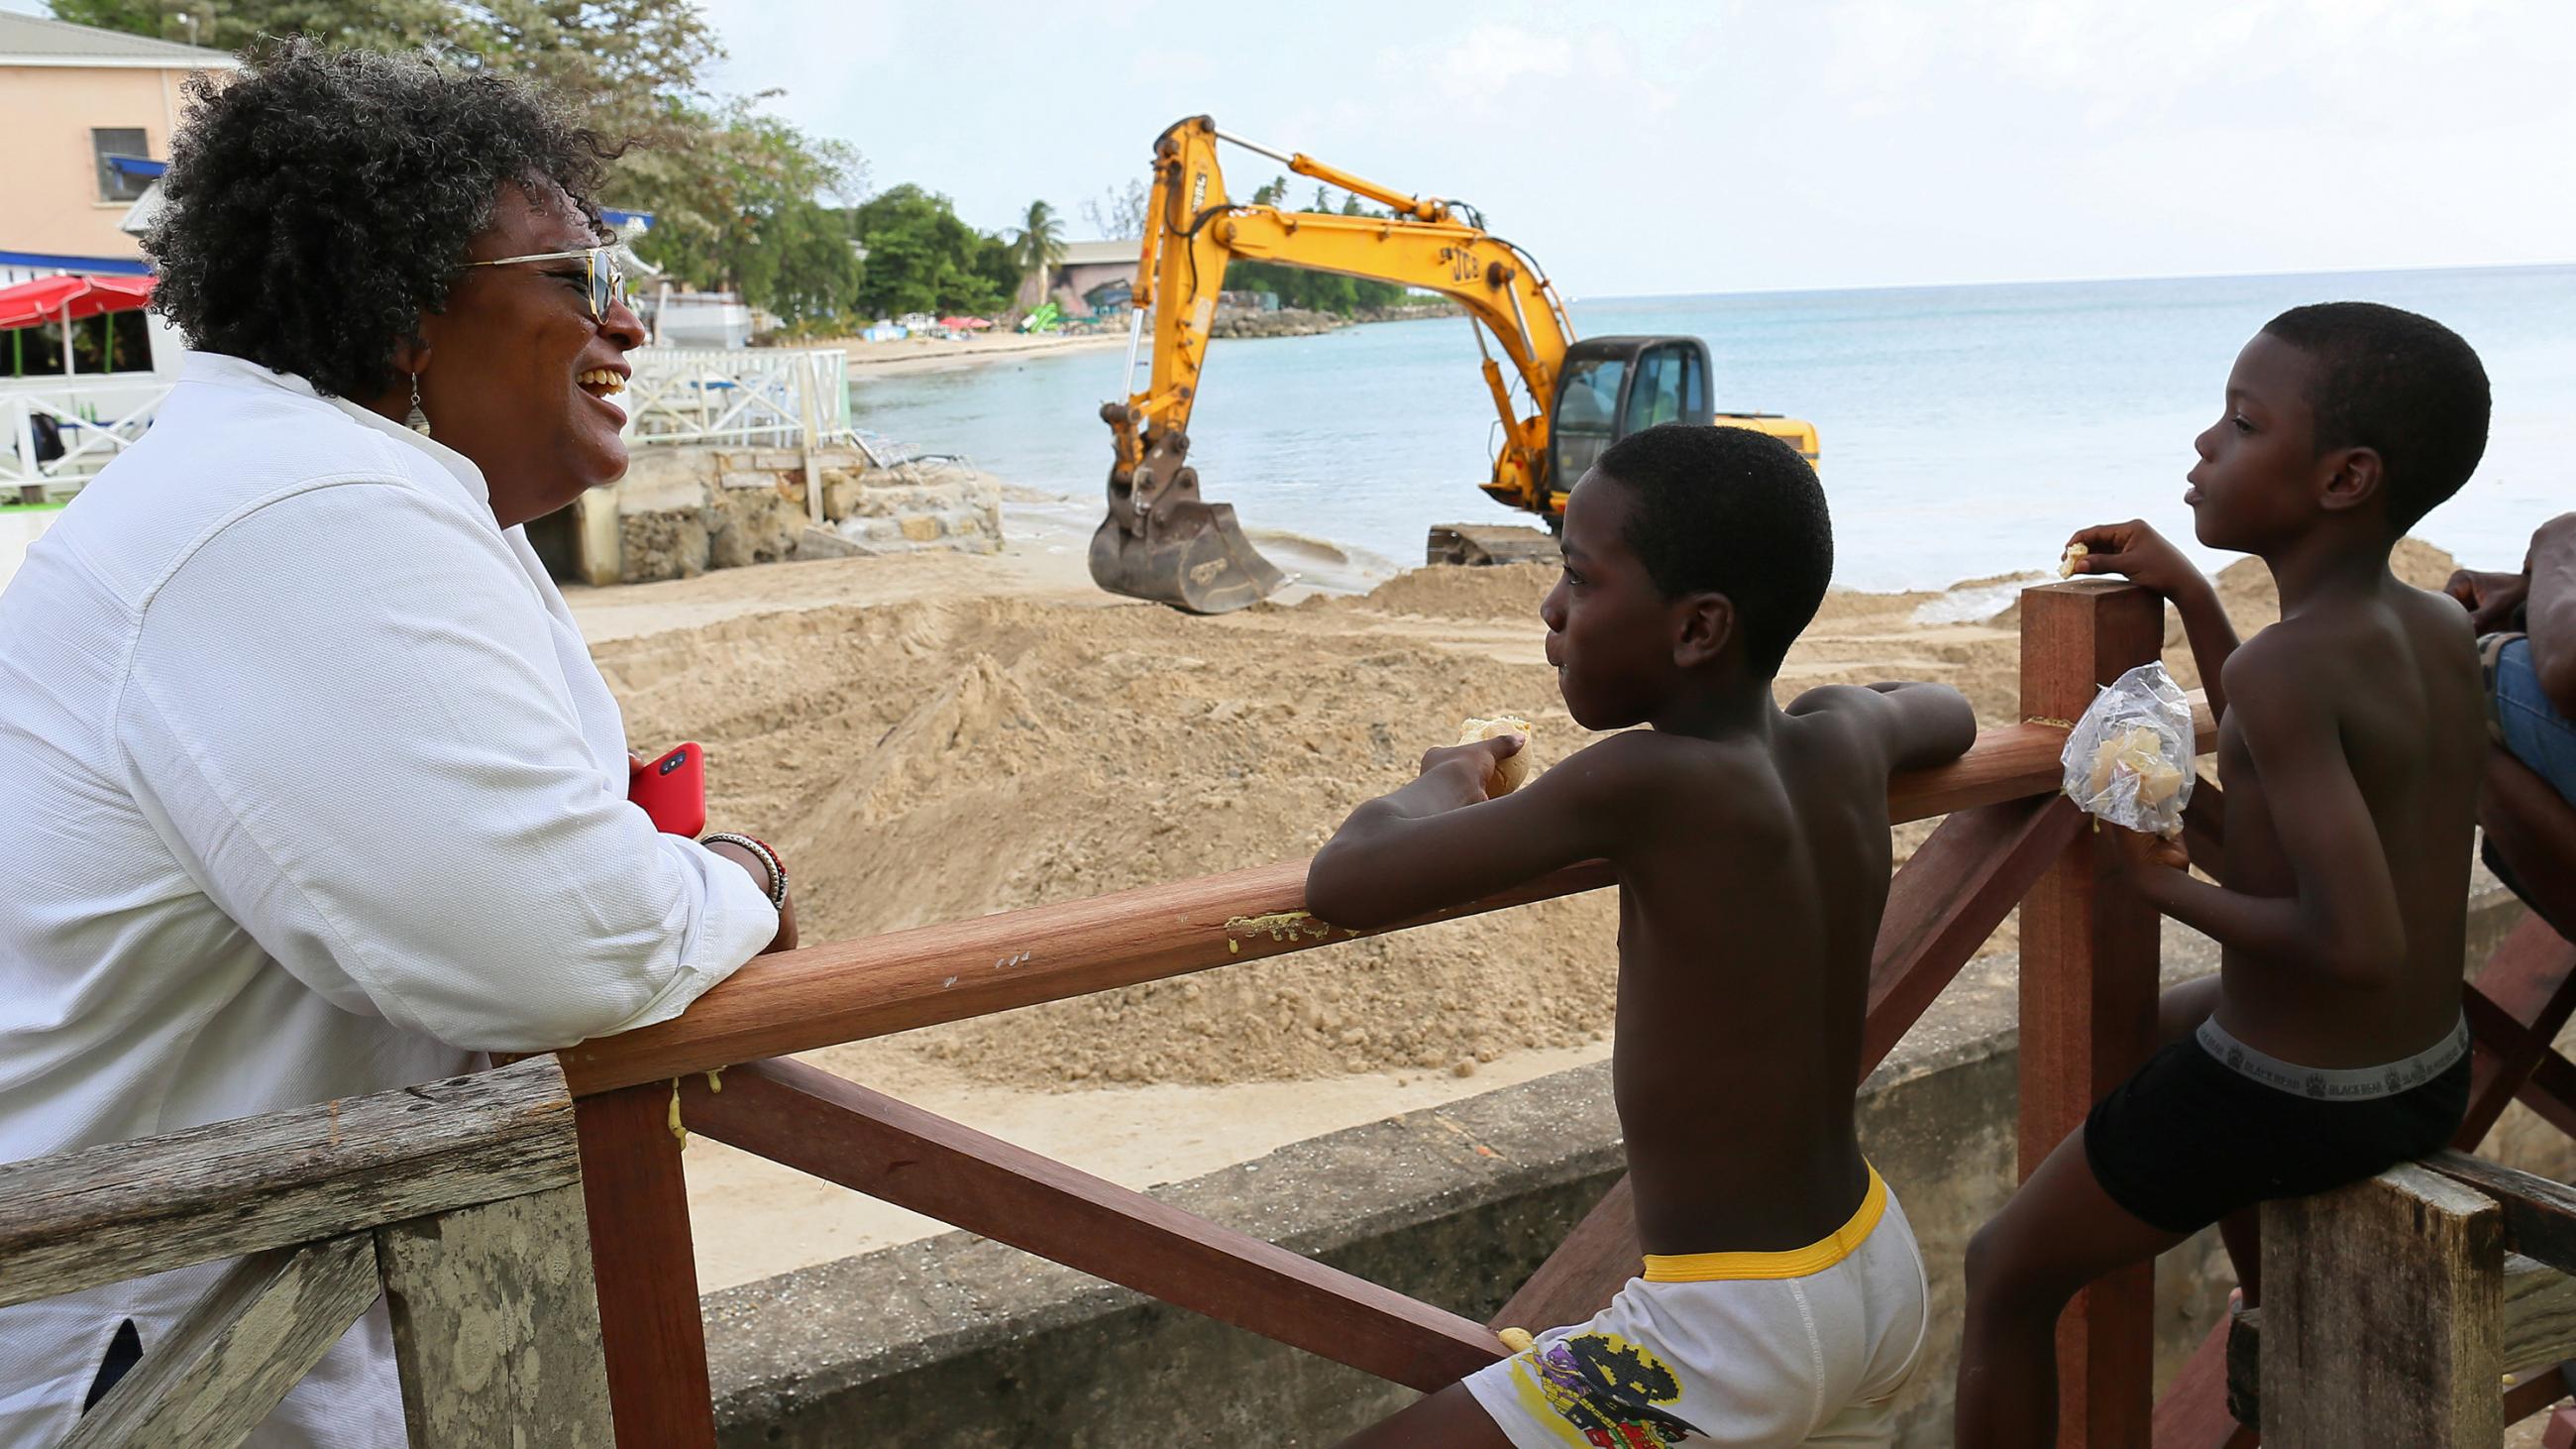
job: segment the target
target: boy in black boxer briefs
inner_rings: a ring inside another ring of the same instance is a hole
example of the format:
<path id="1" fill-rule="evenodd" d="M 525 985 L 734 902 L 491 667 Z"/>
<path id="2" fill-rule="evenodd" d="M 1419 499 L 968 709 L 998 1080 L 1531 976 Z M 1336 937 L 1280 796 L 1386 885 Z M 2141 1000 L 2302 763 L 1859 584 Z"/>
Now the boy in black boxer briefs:
<path id="1" fill-rule="evenodd" d="M 2224 950 L 2219 976 L 2168 991 L 2159 1014 L 2163 1050 L 2099 1105 L 1970 1244 L 1956 1442 L 1984 1447 L 2053 1443 L 2056 1425 L 2054 1327 L 2061 1310 L 2086 1283 L 2221 1222 L 2248 1304 L 2259 1296 L 2252 1206 L 2356 1181 L 2445 1145 L 2466 1112 L 2468 1039 L 2459 1001 L 2468 867 L 2485 745 L 2477 652 L 2457 604 L 2398 582 L 2387 558 L 2404 531 L 2463 484 L 2484 451 L 2490 404 L 2484 369 L 2463 340 L 2431 320 L 2371 303 L 2299 307 L 2273 320 L 2242 350 L 2227 384 L 2225 416 L 2200 436 L 2186 499 L 2202 543 L 2262 556 L 2279 586 L 2282 620 L 2240 647 L 2210 582 L 2144 522 L 2083 529 L 2081 572 L 2124 575 L 2176 604 L 2220 723 L 2219 770 L 2226 797 L 2224 888 L 2190 878 L 2176 845 L 2120 831 L 2125 876 L 2160 911 L 2215 938 Z"/>

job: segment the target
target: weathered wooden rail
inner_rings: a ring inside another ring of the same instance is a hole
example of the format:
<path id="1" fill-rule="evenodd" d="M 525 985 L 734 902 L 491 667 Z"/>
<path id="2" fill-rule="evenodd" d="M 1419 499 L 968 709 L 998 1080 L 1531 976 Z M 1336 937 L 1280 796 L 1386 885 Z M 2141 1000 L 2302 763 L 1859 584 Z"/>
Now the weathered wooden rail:
<path id="1" fill-rule="evenodd" d="M 382 1295 L 388 1308 L 413 1449 L 608 1445 L 613 1439 L 570 1093 L 551 1056 L 475 1076 L 0 1166 L 0 1307 L 245 1254 L 82 1420 L 67 1444 L 86 1448 L 237 1444 Z"/>
<path id="2" fill-rule="evenodd" d="M 257 1253 L 93 1418 L 123 1424 L 246 1378 L 188 1367 L 224 1359 L 196 1320 L 279 1314 L 304 1326 L 251 1390 L 227 1389 L 223 1425 L 248 1427 L 385 1285 L 393 1308 L 415 1445 L 509 1442 L 599 1443 L 612 1417 L 616 1443 L 712 1449 L 715 1434 L 675 1110 L 694 1131 L 1401 1384 L 1433 1389 L 1503 1353 L 1489 1329 L 790 1060 L 787 1054 L 1354 939 L 1303 911 L 1304 862 L 1288 863 L 831 945 L 754 961 L 676 1020 L 468 1080 L 251 1123 L 290 1147 L 252 1162 L 231 1149 L 237 1125 L 0 1169 L 0 1304 L 241 1252 Z M 2110 844 L 2057 795 L 2064 730 L 2100 685 L 2160 652 L 2163 610 L 2142 590 L 2089 580 L 2028 590 L 2023 597 L 2022 724 L 1985 732 L 1963 760 L 1894 783 L 1890 821 L 1946 817 L 1894 880 L 1871 967 L 1862 1073 L 1882 1060 L 2016 904 L 2022 909 L 2019 1157 L 2026 1174 L 2150 1049 L 2157 984 L 2157 920 L 2131 893 L 2104 887 Z M 2214 1337 L 2163 1409 L 2150 1404 L 2151 1283 L 2144 1267 L 2095 1285 L 2060 1323 L 2063 1445 L 2124 1446 L 2158 1444 L 2226 1443 L 2224 1335 Z M 2576 1073 L 2547 1043 L 2576 1007 L 2575 948 L 2525 928 L 2484 976 L 2495 1020 L 2480 1030 L 2477 1135 L 2515 1094 L 2547 1099 Z M 1619 1183 L 1494 1320 L 1532 1326 L 1580 1319 L 1605 1303 L 1638 1261 L 1625 1182 Z M 441 1315 L 471 1295 L 527 1307 L 510 1321 L 546 1338 L 542 1373 L 496 1362 L 472 1427 L 448 1413 L 468 1375 L 439 1353 Z M 473 1082 L 509 1093 L 510 1109 L 401 1135 L 368 1114 L 449 1101 Z M 1611 872 L 1593 863 L 1432 918 L 1442 920 L 1607 886 Z M 564 1243 L 596 1297 L 506 1261 L 533 1233 Z M 2224 868 L 2216 789 L 2206 786 L 2187 823 L 2197 862 Z M 210 1162 L 226 1163 L 219 1188 L 164 1193 L 149 1186 Z"/>

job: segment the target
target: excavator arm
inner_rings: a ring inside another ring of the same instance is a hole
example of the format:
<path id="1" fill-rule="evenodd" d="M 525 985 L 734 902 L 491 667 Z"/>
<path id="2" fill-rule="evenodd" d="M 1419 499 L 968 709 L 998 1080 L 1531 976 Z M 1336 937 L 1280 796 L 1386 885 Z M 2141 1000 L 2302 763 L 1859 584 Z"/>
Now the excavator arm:
<path id="1" fill-rule="evenodd" d="M 1151 367 L 1145 389 L 1100 410 L 1116 437 L 1107 515 L 1089 550 L 1093 578 L 1106 589 L 1207 614 L 1245 606 L 1277 588 L 1281 576 L 1243 537 L 1229 505 L 1206 503 L 1187 462 L 1188 430 L 1226 270 L 1235 259 L 1265 260 L 1433 291 L 1458 301 L 1474 327 L 1503 435 L 1485 491 L 1515 507 L 1547 513 L 1548 406 L 1573 331 L 1554 288 L 1517 248 L 1462 218 L 1461 205 L 1402 193 L 1311 160 L 1223 137 L 1286 163 L 1290 170 L 1389 206 L 1391 217 L 1346 216 L 1232 202 L 1226 191 L 1212 120 L 1203 116 L 1176 123 L 1159 139 L 1131 323 L 1129 379 L 1151 314 Z M 1518 375 L 1529 412 L 1521 414 L 1487 340 L 1488 334 Z"/>

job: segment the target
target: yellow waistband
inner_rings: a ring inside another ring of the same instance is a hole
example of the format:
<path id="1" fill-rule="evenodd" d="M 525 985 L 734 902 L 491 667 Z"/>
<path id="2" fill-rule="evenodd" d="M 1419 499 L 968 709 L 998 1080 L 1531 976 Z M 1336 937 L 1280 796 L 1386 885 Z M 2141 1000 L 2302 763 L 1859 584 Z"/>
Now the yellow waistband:
<path id="1" fill-rule="evenodd" d="M 1795 1278 L 1815 1274 L 1845 1259 L 1866 1240 L 1882 1218 L 1888 1201 L 1887 1187 L 1873 1167 L 1868 1168 L 1869 1183 L 1863 1200 L 1850 1219 L 1826 1238 L 1800 1248 L 1766 1252 L 1719 1252 L 1681 1255 L 1644 1255 L 1644 1277 L 1647 1282 L 1668 1283 Z"/>

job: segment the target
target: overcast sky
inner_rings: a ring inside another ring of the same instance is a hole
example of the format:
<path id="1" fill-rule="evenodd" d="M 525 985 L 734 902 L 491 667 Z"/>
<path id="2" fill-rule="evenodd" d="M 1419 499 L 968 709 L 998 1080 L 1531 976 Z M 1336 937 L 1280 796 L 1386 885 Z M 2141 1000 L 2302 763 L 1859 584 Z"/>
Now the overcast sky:
<path id="1" fill-rule="evenodd" d="M 1077 5 L 948 0 L 704 0 L 732 55 L 712 84 L 729 92 L 777 90 L 776 113 L 859 148 L 877 189 L 908 180 L 949 194 L 974 225 L 1001 229 L 1042 196 L 1078 220 L 1081 200 L 1145 175 L 1152 139 L 1175 118 L 1206 111 L 1224 128 L 1400 187 L 1473 200 L 1576 296 L 2009 280 L 2576 262 L 2576 3 L 2537 0 L 1697 0 L 1692 3 L 1403 5 L 1383 0 L 1306 0 L 1290 6 L 1102 0 Z M 1280 168 L 1233 150 L 1228 179 L 1241 196 Z"/>
<path id="2" fill-rule="evenodd" d="M 2576 4 L 2553 0 L 1699 0 L 1695 3 L 1403 5 L 1381 0 L 1010 5 L 884 0 L 708 0 L 732 55 L 721 81 L 730 90 L 782 89 L 777 112 L 862 150 L 877 188 L 909 180 L 949 193 L 974 224 L 1003 227 L 1035 196 L 1065 207 L 1145 172 L 1152 138 L 1175 118 L 1205 111 L 1225 129 L 1401 187 L 1470 199 L 1577 295 L 2576 261 Z M 1225 159 L 1238 196 L 1279 168 L 1239 150 Z"/>

